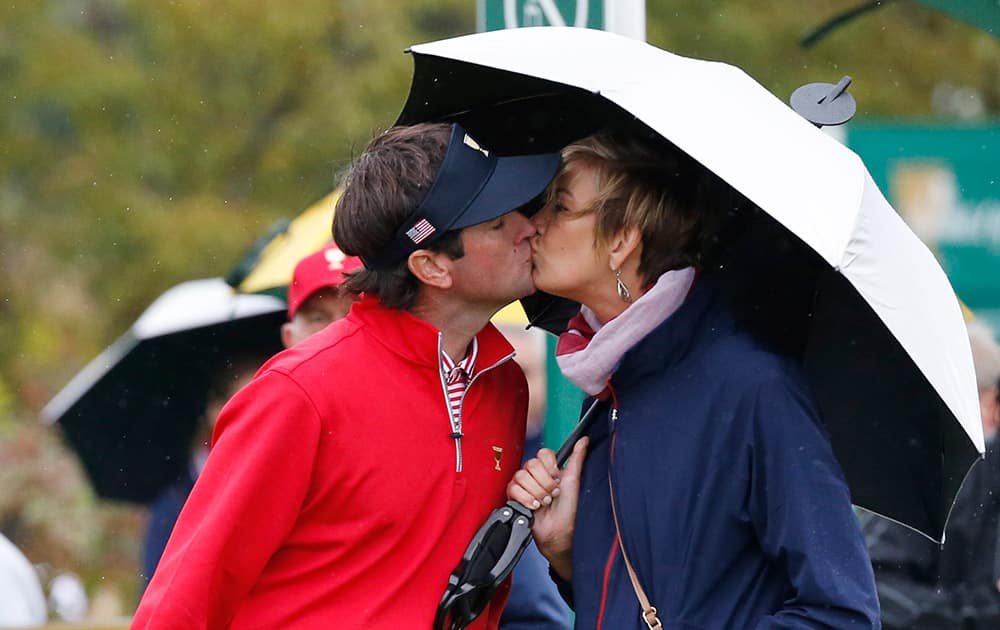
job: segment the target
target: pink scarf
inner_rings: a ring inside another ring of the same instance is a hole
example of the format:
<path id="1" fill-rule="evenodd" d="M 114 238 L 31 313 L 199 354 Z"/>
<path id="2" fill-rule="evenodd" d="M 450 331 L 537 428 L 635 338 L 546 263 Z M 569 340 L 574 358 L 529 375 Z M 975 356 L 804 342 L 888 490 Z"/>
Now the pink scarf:
<path id="1" fill-rule="evenodd" d="M 589 395 L 598 395 L 605 389 L 611 376 L 625 353 L 677 310 L 686 298 L 694 282 L 695 268 L 689 267 L 684 269 L 669 271 L 660 276 L 653 287 L 616 317 L 602 326 L 593 312 L 587 306 L 582 306 L 581 311 L 569 321 L 568 330 L 559 337 L 555 353 L 558 365 L 565 376 Z"/>

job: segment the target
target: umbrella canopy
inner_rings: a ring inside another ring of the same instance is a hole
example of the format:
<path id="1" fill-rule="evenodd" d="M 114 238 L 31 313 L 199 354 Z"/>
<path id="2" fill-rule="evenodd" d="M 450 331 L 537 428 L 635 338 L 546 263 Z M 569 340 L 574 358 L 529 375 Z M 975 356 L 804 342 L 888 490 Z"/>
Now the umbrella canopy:
<path id="1" fill-rule="evenodd" d="M 414 46 L 414 80 L 400 123 L 455 119 L 500 151 L 551 150 L 606 125 L 639 125 L 664 137 L 724 180 L 770 215 L 759 234 L 775 236 L 767 221 L 777 226 L 793 269 L 809 281 L 809 309 L 790 327 L 804 330 L 802 356 L 834 448 L 849 483 L 855 503 L 940 540 L 953 500 L 968 470 L 984 449 L 971 353 L 958 300 L 937 261 L 888 204 L 857 155 L 812 125 L 736 66 L 681 57 L 635 40 L 596 30 L 547 27 L 490 32 Z M 754 254 L 776 248 L 774 243 L 757 243 L 742 260 L 752 263 Z"/>
<path id="2" fill-rule="evenodd" d="M 78 453 L 98 496 L 147 504 L 188 465 L 195 428 L 205 409 L 210 381 L 215 371 L 238 356 L 267 356 L 281 350 L 280 327 L 285 320 L 285 302 L 268 295 L 238 295 L 221 278 L 187 281 L 168 290 L 148 307 L 130 329 L 84 368 L 42 409 L 42 418 L 49 423 L 58 423 L 72 448 Z"/>
<path id="3" fill-rule="evenodd" d="M 249 253 L 240 265 L 240 272 L 231 273 L 237 280 L 232 283 L 242 293 L 269 293 L 284 297 L 296 264 L 303 258 L 319 250 L 331 240 L 331 228 L 335 205 L 341 194 L 339 187 L 297 215 L 294 219 L 286 222 L 282 229 L 273 233 L 259 247 Z"/>

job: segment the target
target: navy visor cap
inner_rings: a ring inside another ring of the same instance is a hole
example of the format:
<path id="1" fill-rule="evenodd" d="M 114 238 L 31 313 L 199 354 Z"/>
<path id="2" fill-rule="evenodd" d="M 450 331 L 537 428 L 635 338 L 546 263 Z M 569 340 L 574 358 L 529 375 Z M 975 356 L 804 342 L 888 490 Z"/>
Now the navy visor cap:
<path id="1" fill-rule="evenodd" d="M 425 248 L 449 231 L 456 230 L 486 222 L 523 206 L 543 192 L 554 176 L 560 162 L 559 153 L 498 157 L 479 145 L 458 123 L 452 125 L 451 137 L 444 160 L 424 199 L 398 230 L 393 240 L 372 258 L 362 258 L 367 269 L 383 269 L 397 264 L 418 249 Z"/>

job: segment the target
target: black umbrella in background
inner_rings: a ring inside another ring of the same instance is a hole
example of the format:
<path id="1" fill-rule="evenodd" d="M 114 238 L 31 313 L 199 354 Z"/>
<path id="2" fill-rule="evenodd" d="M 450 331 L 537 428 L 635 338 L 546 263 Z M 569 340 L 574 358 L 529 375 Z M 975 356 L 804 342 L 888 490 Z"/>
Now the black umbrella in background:
<path id="1" fill-rule="evenodd" d="M 189 281 L 173 287 L 153 302 L 124 335 L 81 370 L 41 411 L 44 421 L 59 424 L 67 441 L 79 457 L 99 497 L 146 504 L 166 486 L 175 480 L 188 464 L 192 442 L 199 421 L 205 410 L 210 382 L 216 372 L 246 357 L 263 359 L 282 349 L 279 330 L 287 315 L 284 301 L 268 295 L 239 295 L 220 278 Z"/>

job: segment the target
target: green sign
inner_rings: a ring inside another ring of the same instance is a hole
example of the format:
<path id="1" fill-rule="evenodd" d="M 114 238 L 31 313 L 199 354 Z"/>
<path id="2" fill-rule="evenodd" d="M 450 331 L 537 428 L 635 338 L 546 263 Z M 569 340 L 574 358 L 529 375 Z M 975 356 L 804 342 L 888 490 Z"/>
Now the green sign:
<path id="1" fill-rule="evenodd" d="M 485 31 L 534 26 L 573 26 L 600 29 L 604 29 L 604 0 L 478 0 L 479 31 Z"/>
<path id="2" fill-rule="evenodd" d="M 1000 37 L 1000 3 L 995 0 L 917 0 L 923 4 L 929 6 L 986 31 L 996 37 Z"/>
<path id="3" fill-rule="evenodd" d="M 858 125 L 848 126 L 846 143 L 863 158 L 877 184 L 906 222 L 936 254 L 959 297 L 974 313 L 1000 330 L 1000 170 L 1000 125 L 966 125 L 959 127 L 932 127 L 916 125 Z"/>

